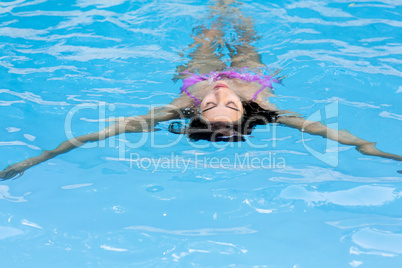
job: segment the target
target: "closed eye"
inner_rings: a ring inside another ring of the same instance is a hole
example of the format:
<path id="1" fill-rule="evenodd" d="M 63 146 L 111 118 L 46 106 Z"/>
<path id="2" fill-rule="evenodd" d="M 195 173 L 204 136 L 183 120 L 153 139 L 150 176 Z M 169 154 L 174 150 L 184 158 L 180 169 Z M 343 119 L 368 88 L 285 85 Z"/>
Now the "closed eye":
<path id="1" fill-rule="evenodd" d="M 207 104 L 206 102 L 206 106 L 210 105 L 214 105 L 210 107 L 203 110 L 202 112 L 205 112 L 216 107 L 217 105 L 216 104 L 212 102 L 208 102 Z"/>
<path id="2" fill-rule="evenodd" d="M 213 102 L 207 102 L 206 105 L 207 106 L 211 104 L 215 106 L 217 105 Z"/>
<path id="3" fill-rule="evenodd" d="M 230 102 L 227 102 L 225 106 L 230 109 L 232 109 L 239 112 L 241 111 L 237 108 L 237 105 L 232 101 L 228 101 Z M 202 111 L 203 113 L 216 107 L 218 106 L 216 104 L 212 102 L 208 102 L 207 104 L 206 102 L 206 106 L 210 105 L 214 105 L 212 106 L 207 108 Z"/>
<path id="4" fill-rule="evenodd" d="M 226 107 L 240 112 L 240 111 L 237 107 L 237 106 L 233 101 L 229 101 L 226 105 Z"/>

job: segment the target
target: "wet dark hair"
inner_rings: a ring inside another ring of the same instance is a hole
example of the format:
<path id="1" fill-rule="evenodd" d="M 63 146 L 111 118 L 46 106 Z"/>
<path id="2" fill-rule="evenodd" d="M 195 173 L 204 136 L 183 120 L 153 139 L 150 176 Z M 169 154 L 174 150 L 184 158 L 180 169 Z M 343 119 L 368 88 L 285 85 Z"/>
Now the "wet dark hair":
<path id="1" fill-rule="evenodd" d="M 174 122 L 169 125 L 169 131 L 176 134 L 187 134 L 190 140 L 195 141 L 202 140 L 206 140 L 214 142 L 223 141 L 232 142 L 245 141 L 243 135 L 250 135 L 253 129 L 258 125 L 264 125 L 276 122 L 279 113 L 262 109 L 256 102 L 244 102 L 242 103 L 244 111 L 240 122 L 230 122 L 222 121 L 210 122 L 204 119 L 199 114 L 191 119 L 189 125 L 185 127 L 179 122 Z"/>

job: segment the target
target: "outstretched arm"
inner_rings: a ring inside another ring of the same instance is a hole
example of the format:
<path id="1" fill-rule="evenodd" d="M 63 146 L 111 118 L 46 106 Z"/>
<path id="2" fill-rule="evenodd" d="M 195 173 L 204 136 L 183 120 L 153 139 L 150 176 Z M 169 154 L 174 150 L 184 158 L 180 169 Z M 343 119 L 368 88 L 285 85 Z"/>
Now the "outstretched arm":
<path id="1" fill-rule="evenodd" d="M 13 178 L 17 178 L 23 175 L 25 171 L 31 167 L 46 161 L 57 156 L 68 152 L 83 145 L 88 142 L 92 142 L 102 140 L 114 135 L 117 135 L 121 133 L 125 132 L 125 126 L 120 122 L 109 126 L 102 130 L 102 131 L 80 136 L 67 140 L 63 142 L 56 148 L 52 150 L 44 150 L 40 156 L 32 157 L 18 163 L 7 166 L 4 170 L 0 172 L 0 180 L 5 180 Z"/>
<path id="2" fill-rule="evenodd" d="M 402 161 L 402 156 L 394 154 L 387 153 L 380 150 L 375 147 L 376 143 L 367 141 L 351 134 L 348 131 L 342 130 L 337 131 L 337 130 L 329 128 L 319 122 L 306 120 L 304 118 L 293 116 L 279 116 L 277 122 L 285 125 L 313 135 L 318 135 L 338 142 L 345 145 L 351 145 L 356 146 L 356 150 L 363 154 L 377 156 L 381 157 L 395 160 Z"/>
<path id="3" fill-rule="evenodd" d="M 31 167 L 46 161 L 57 156 L 68 152 L 83 145 L 88 142 L 93 142 L 103 140 L 122 133 L 129 133 L 153 131 L 156 124 L 160 122 L 182 117 L 181 111 L 185 106 L 190 105 L 190 100 L 185 96 L 176 99 L 169 105 L 153 109 L 146 115 L 134 117 L 129 117 L 122 119 L 115 123 L 110 125 L 101 131 L 76 137 L 63 142 L 56 148 L 52 150 L 44 150 L 41 155 L 29 158 L 21 162 L 7 166 L 4 170 L 0 172 L 0 181 L 22 176 L 25 171 Z"/>

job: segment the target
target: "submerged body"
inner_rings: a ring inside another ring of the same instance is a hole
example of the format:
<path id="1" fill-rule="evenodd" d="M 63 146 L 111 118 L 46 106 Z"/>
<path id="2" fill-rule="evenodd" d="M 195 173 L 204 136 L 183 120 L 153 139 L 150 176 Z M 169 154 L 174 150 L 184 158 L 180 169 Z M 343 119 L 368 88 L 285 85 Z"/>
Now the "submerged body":
<path id="1" fill-rule="evenodd" d="M 355 146 L 358 151 L 364 154 L 377 156 L 402 161 L 402 156 L 383 152 L 377 149 L 374 143 L 357 137 L 346 131 L 338 131 L 327 127 L 319 122 L 312 122 L 283 110 L 279 110 L 276 106 L 269 102 L 269 98 L 274 96 L 272 89 L 272 82 L 280 82 L 280 78 L 275 78 L 277 71 L 270 75 L 262 72 L 267 69 L 261 61 L 261 57 L 250 43 L 257 38 L 250 19 L 244 17 L 236 7 L 230 5 L 229 1 L 218 1 L 217 5 L 211 8 L 211 14 L 216 20 L 209 29 L 204 28 L 199 34 L 194 37 L 195 42 L 189 48 L 197 48 L 191 54 L 191 59 L 188 64 L 177 68 L 178 75 L 174 79 L 183 79 L 183 85 L 180 95 L 168 105 L 151 110 L 148 114 L 134 117 L 127 117 L 97 132 L 77 137 L 63 142 L 56 148 L 49 151 L 45 151 L 40 155 L 9 166 L 0 172 L 0 179 L 10 179 L 22 174 L 29 168 L 78 147 L 88 142 L 103 140 L 109 137 L 123 133 L 129 133 L 153 131 L 155 126 L 160 122 L 187 117 L 192 118 L 192 122 L 182 131 L 177 133 L 194 135 L 203 132 L 196 137 L 206 138 L 214 142 L 216 137 L 241 137 L 250 133 L 255 124 L 261 124 L 261 115 L 263 118 L 262 123 L 269 123 L 273 122 L 288 126 L 313 135 L 317 135 L 337 141 L 342 144 Z M 223 39 L 224 23 L 230 23 L 237 29 L 238 39 L 236 43 Z M 231 62 L 229 67 L 221 59 L 219 50 L 225 47 L 229 49 Z M 260 121 L 256 122 L 254 115 L 258 115 Z"/>

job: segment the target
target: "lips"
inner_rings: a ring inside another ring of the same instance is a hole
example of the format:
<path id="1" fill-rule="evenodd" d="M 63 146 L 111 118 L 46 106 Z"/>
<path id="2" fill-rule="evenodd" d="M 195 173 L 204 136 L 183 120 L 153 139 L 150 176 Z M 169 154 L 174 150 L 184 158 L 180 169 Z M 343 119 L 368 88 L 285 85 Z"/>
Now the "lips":
<path id="1" fill-rule="evenodd" d="M 222 83 L 218 83 L 214 88 L 214 89 L 221 88 L 228 88 L 228 86 Z"/>

